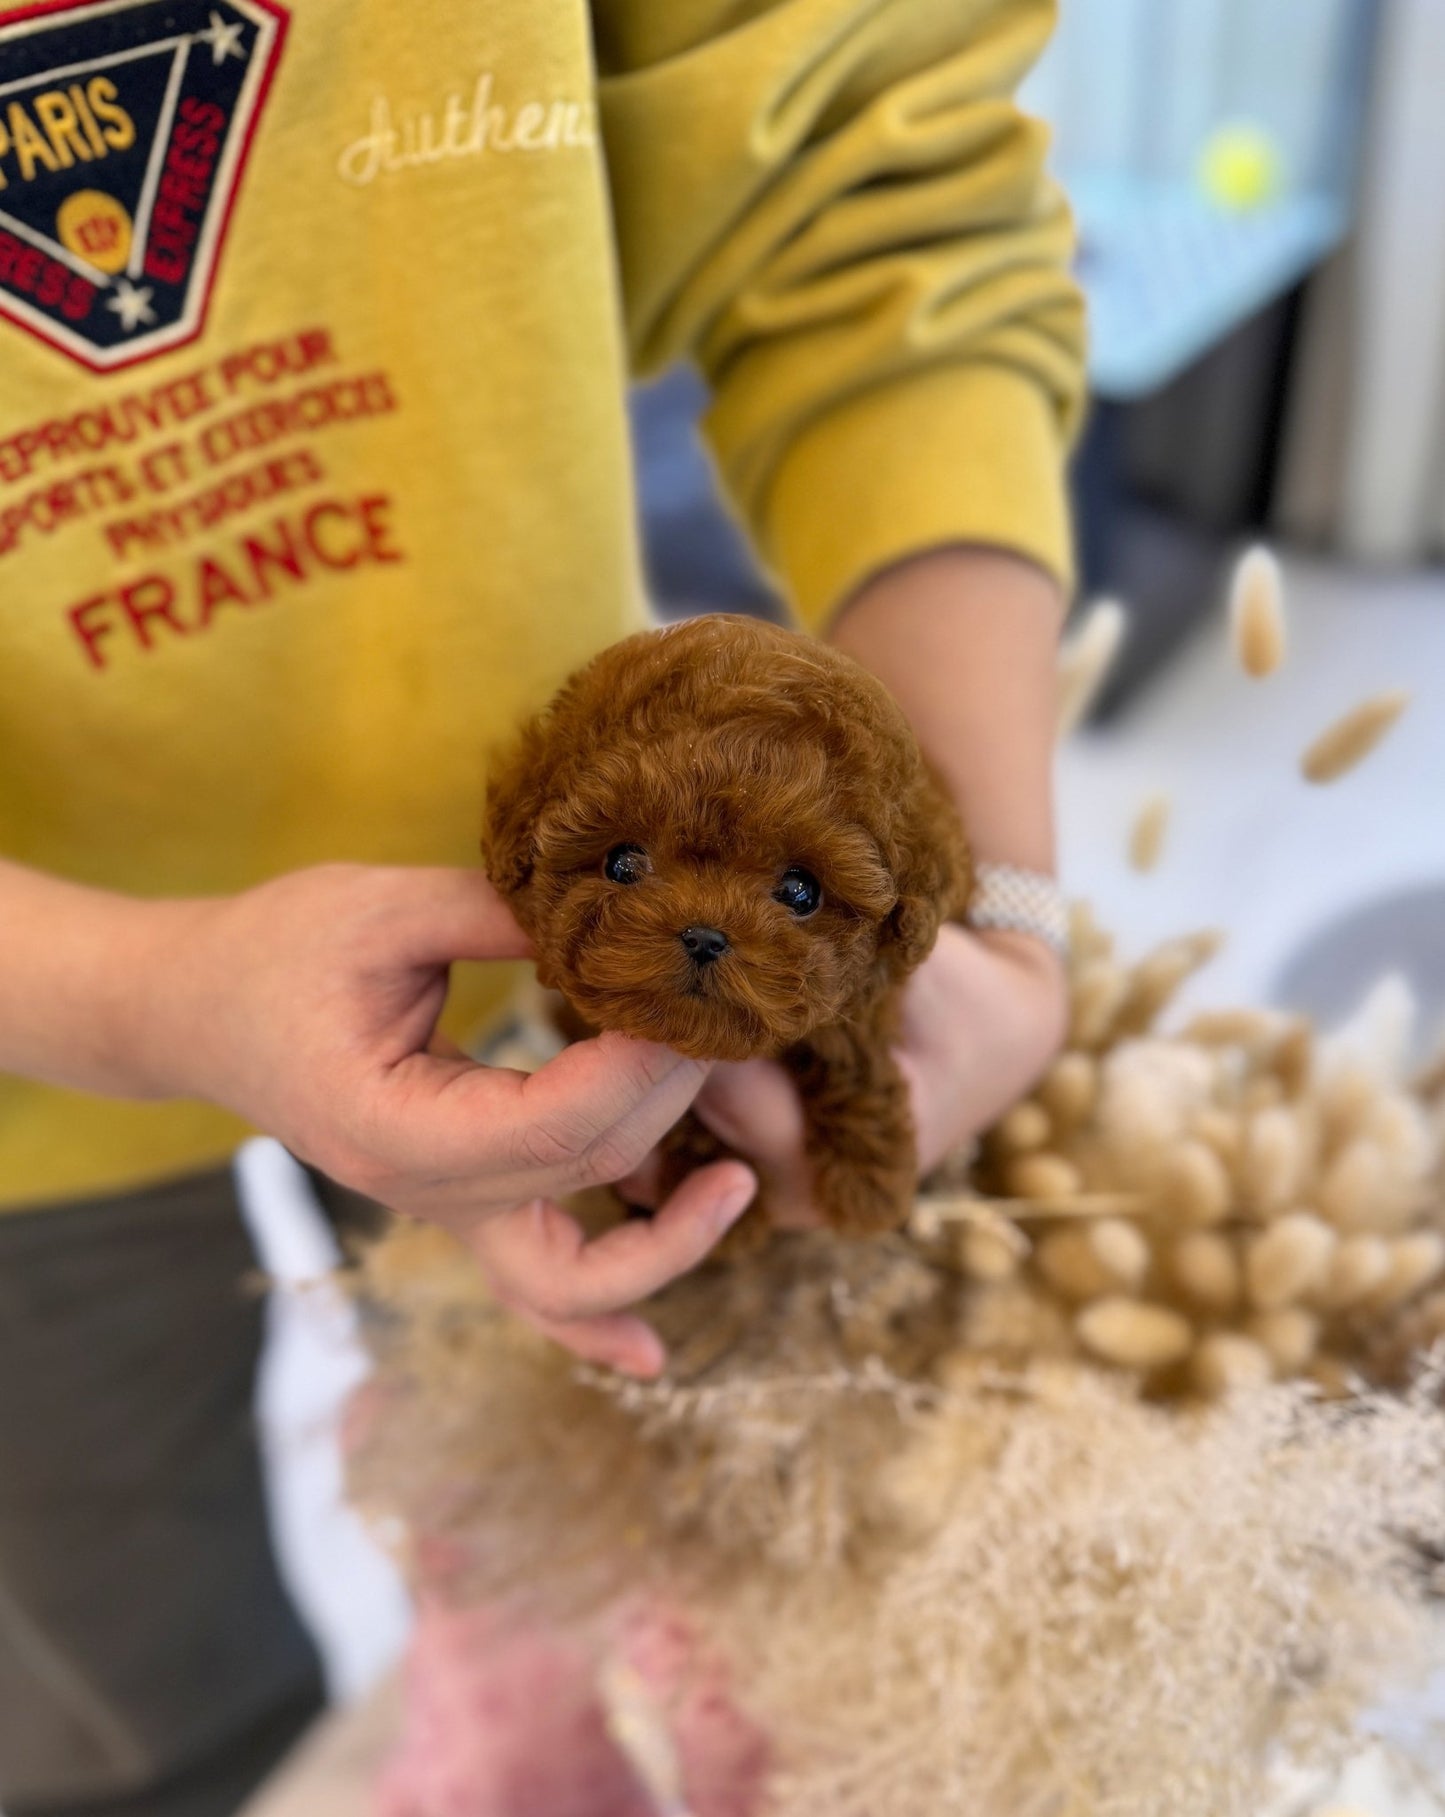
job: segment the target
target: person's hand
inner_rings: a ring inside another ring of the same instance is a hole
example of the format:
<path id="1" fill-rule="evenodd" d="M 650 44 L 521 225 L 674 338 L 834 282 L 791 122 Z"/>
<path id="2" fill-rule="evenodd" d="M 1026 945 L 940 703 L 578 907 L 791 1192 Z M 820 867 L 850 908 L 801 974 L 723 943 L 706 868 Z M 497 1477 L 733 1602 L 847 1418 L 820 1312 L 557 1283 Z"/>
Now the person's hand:
<path id="1" fill-rule="evenodd" d="M 1062 964 L 1045 945 L 1026 936 L 1004 931 L 975 933 L 950 925 L 942 929 L 936 947 L 905 986 L 900 1037 L 894 1054 L 908 1083 L 922 1174 L 983 1129 L 1027 1090 L 1058 1050 L 1066 1027 L 1066 990 Z M 721 1138 L 754 1166 L 763 1183 L 775 1223 L 805 1228 L 819 1222 L 803 1140 L 803 1108 L 792 1081 L 776 1062 L 716 1064 L 693 1104 L 694 1112 Z M 656 1171 L 649 1160 L 623 1185 L 627 1196 L 648 1203 Z"/>
<path id="2" fill-rule="evenodd" d="M 709 1068 L 656 1045 L 610 1034 L 571 1046 L 532 1076 L 479 1066 L 434 1036 L 452 960 L 521 958 L 529 947 L 506 906 L 480 873 L 335 865 L 297 872 L 232 897 L 172 905 L 147 983 L 164 983 L 131 1018 L 147 1091 L 204 1097 L 235 1111 L 335 1179 L 400 1212 L 444 1224 L 469 1245 L 501 1300 L 581 1355 L 644 1375 L 661 1369 L 662 1345 L 640 1319 L 620 1312 L 698 1263 L 751 1199 L 756 1182 L 747 1167 L 731 1161 L 695 1171 L 650 1221 L 626 1223 L 591 1241 L 556 1201 L 569 1192 L 622 1179 L 688 1108 Z"/>

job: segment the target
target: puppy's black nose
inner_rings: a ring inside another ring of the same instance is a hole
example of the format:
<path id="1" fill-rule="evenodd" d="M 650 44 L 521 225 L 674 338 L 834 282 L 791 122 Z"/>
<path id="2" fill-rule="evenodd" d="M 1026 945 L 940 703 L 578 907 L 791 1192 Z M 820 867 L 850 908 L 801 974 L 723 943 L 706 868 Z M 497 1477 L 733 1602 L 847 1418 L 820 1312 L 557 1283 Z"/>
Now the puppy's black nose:
<path id="1" fill-rule="evenodd" d="M 720 929 L 695 924 L 681 931 L 680 940 L 692 959 L 699 964 L 708 964 L 720 958 L 728 949 L 729 943 L 726 934 Z"/>

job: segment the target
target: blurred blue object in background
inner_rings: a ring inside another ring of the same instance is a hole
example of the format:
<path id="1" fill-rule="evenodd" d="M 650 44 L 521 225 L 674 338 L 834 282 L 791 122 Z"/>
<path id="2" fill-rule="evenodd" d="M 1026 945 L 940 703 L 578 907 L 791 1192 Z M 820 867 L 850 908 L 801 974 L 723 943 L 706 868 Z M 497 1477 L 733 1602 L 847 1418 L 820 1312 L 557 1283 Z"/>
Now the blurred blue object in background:
<path id="1" fill-rule="evenodd" d="M 650 594 L 663 617 L 677 617 L 705 609 L 743 611 L 770 617 L 780 617 L 780 609 L 760 575 L 740 529 L 723 509 L 696 426 L 708 396 L 697 372 L 687 368 L 633 392 L 632 413 L 638 487 L 643 513 Z"/>
<path id="2" fill-rule="evenodd" d="M 1297 282 L 1339 242 L 1347 228 L 1374 27 L 1375 0 L 1062 0 L 1058 33 L 1019 96 L 1024 108 L 1048 121 L 1054 131 L 1053 167 L 1073 199 L 1081 235 L 1079 273 L 1090 303 L 1092 386 L 1103 398 L 1132 399 L 1154 391 Z"/>

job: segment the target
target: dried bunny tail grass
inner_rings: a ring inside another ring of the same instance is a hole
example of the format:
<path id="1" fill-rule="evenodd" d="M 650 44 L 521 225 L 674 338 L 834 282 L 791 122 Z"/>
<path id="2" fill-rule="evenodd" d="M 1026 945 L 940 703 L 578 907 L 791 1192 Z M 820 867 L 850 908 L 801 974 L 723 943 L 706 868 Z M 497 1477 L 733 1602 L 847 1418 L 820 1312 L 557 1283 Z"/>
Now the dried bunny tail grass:
<path id="1" fill-rule="evenodd" d="M 1114 1016 L 1111 1032 L 1116 1035 L 1132 1035 L 1147 1031 L 1190 978 L 1209 963 L 1223 947 L 1226 937 L 1222 930 L 1210 929 L 1168 941 L 1148 954 L 1130 971 L 1124 996 Z"/>
<path id="2" fill-rule="evenodd" d="M 1084 1348 L 1103 1361 L 1128 1369 L 1149 1371 L 1167 1366 L 1188 1354 L 1194 1336 L 1189 1321 L 1176 1311 L 1115 1295 L 1095 1302 L 1078 1315 L 1075 1325 Z"/>
<path id="3" fill-rule="evenodd" d="M 1294 1201 L 1302 1188 L 1306 1157 L 1302 1131 L 1296 1117 L 1285 1107 L 1271 1105 L 1254 1113 L 1245 1124 L 1242 1150 L 1234 1173 L 1243 1205 L 1257 1214 L 1272 1215 L 1284 1210 Z"/>
<path id="4" fill-rule="evenodd" d="M 1090 605 L 1075 631 L 1061 643 L 1058 661 L 1059 704 L 1058 709 L 1058 737 L 1065 738 L 1082 722 L 1102 688 L 1127 633 L 1127 615 L 1121 603 L 1107 598 Z"/>
<path id="5" fill-rule="evenodd" d="M 413 1561 L 452 1598 L 510 1593 L 573 1623 L 654 1585 L 679 1595 L 730 1657 L 781 1751 L 768 1817 L 909 1817 L 954 1810 L 1050 1817 L 1256 1817 L 1267 1759 L 1294 1748 L 1325 1764 L 1352 1745 L 1353 1721 L 1427 1629 L 1414 1546 L 1445 1554 L 1443 1375 L 1400 1398 L 1366 1393 L 1363 1381 L 1401 1383 L 1445 1326 L 1443 1131 L 1401 1082 L 1409 1001 L 1379 990 L 1349 1028 L 1325 1040 L 1283 1014 L 1215 1013 L 1172 1035 L 1152 1026 L 1214 941 L 1174 941 L 1130 967 L 1084 906 L 1074 910 L 1073 1045 L 979 1145 L 936 1171 L 909 1232 L 853 1244 L 822 1233 L 780 1237 L 760 1255 L 685 1276 L 646 1308 L 669 1348 L 669 1377 L 646 1385 L 583 1370 L 495 1309 L 461 1247 L 433 1231 L 406 1231 L 363 1263 L 358 1298 L 379 1371 L 352 1465 L 355 1498 L 396 1529 L 425 1535 Z"/>
<path id="6" fill-rule="evenodd" d="M 1004 1177 L 1009 1193 L 1020 1200 L 1067 1201 L 1082 1192 L 1082 1180 L 1078 1170 L 1073 1164 L 1056 1154 L 1040 1151 L 1020 1156 L 1006 1164 Z"/>
<path id="7" fill-rule="evenodd" d="M 1366 1234 L 1347 1237 L 1340 1242 L 1330 1259 L 1323 1279 L 1313 1297 L 1323 1310 L 1333 1313 L 1348 1311 L 1364 1303 L 1373 1291 L 1383 1285 L 1392 1271 L 1392 1255 L 1389 1243 L 1380 1236 Z"/>
<path id="8" fill-rule="evenodd" d="M 1385 1278 L 1367 1294 L 1365 1303 L 1372 1312 L 1387 1311 L 1412 1299 L 1436 1280 L 1445 1267 L 1445 1237 L 1433 1230 L 1420 1230 L 1397 1238 L 1390 1245 L 1390 1266 Z"/>
<path id="9" fill-rule="evenodd" d="M 1305 1022 L 1297 1022 L 1285 1028 L 1268 1050 L 1266 1062 L 1271 1072 L 1279 1081 L 1287 1097 L 1298 1098 L 1306 1092 L 1314 1080 L 1316 1069 L 1316 1043 L 1313 1029 Z"/>
<path id="10" fill-rule="evenodd" d="M 996 1329 L 1006 1304 L 1029 1365 L 1017 1373 L 962 1349 L 951 1286 L 900 1240 L 874 1246 L 798 1237 L 755 1261 L 689 1278 L 652 1308 L 675 1348 L 675 1374 L 647 1385 L 581 1370 L 489 1308 L 461 1249 L 428 1244 L 365 1266 L 361 1303 L 378 1362 L 372 1409 L 351 1459 L 353 1495 L 368 1511 L 420 1534 L 429 1590 L 453 1601 L 505 1593 L 577 1629 L 650 1588 L 680 1600 L 724 1658 L 777 1743 L 768 1817 L 918 1817 L 921 1812 L 1003 1812 L 1019 1817 L 1256 1817 L 1272 1754 L 1283 1748 L 1326 1768 L 1351 1747 L 1356 1716 L 1424 1652 L 1429 1632 L 1416 1551 L 1445 1546 L 1445 1423 L 1437 1380 L 1412 1395 L 1327 1403 L 1296 1387 L 1254 1388 L 1200 1413 L 1140 1402 L 1130 1382 L 1070 1360 L 1038 1360 L 1059 1333 L 1016 1279 L 980 1296 Z M 1212 1392 L 1240 1389 L 1277 1364 L 1265 1333 L 1195 1343 L 1187 1320 L 1127 1298 L 1083 1314 L 1126 1368 L 1181 1349 Z"/>
<path id="11" fill-rule="evenodd" d="M 1052 1125 L 1047 1111 L 1036 1101 L 1025 1099 L 999 1119 L 991 1133 L 991 1139 L 1002 1152 L 1022 1153 L 1043 1148 L 1052 1134 Z"/>
<path id="12" fill-rule="evenodd" d="M 1240 1298 L 1242 1274 L 1235 1243 L 1230 1238 L 1215 1231 L 1201 1230 L 1185 1233 L 1176 1240 L 1170 1258 L 1170 1273 L 1173 1283 L 1188 1299 L 1213 1312 L 1226 1314 L 1236 1306 Z"/>
<path id="13" fill-rule="evenodd" d="M 963 1233 L 959 1250 L 960 1260 L 966 1273 L 975 1281 L 994 1283 L 1012 1278 L 1031 1249 L 1028 1240 L 1016 1226 L 1001 1218 L 992 1224 L 972 1224 Z"/>
<path id="14" fill-rule="evenodd" d="M 778 1610 L 757 1692 L 760 1708 L 810 1712 L 776 1793 L 776 1817 L 917 1817 L 920 1812 L 1006 1812 L 1011 1817 L 1254 1817 L 1263 1804 L 1264 1752 L 1279 1741 L 1326 1770 L 1356 1745 L 1351 1722 L 1381 1680 L 1425 1649 L 1429 1622 L 1410 1592 L 1411 1552 L 1395 1535 L 1438 1523 L 1439 1415 L 1422 1405 L 1356 1407 L 1350 1417 L 1287 1390 L 1259 1391 L 1198 1422 L 1172 1419 L 1068 1370 L 1040 1372 L 1035 1394 L 995 1403 L 979 1391 L 931 1422 L 894 1478 L 901 1503 L 915 1507 L 931 1485 L 956 1474 L 961 1485 L 901 1567 L 867 1590 L 877 1601 L 860 1626 L 824 1648 L 812 1624 Z M 980 1427 L 996 1439 L 984 1479 L 975 1474 Z"/>
<path id="15" fill-rule="evenodd" d="M 1406 978 L 1397 971 L 1383 975 L 1344 1024 L 1330 1033 L 1322 1043 L 1321 1068 L 1327 1084 L 1343 1074 L 1352 1084 L 1361 1079 L 1378 1087 L 1395 1087 L 1405 1084 L 1419 1016 L 1418 1004 Z"/>
<path id="16" fill-rule="evenodd" d="M 1069 951 L 1073 962 L 1077 965 L 1091 960 L 1111 958 L 1114 951 L 1114 938 L 1101 926 L 1087 900 L 1075 899 L 1069 905 Z"/>
<path id="17" fill-rule="evenodd" d="M 487 1302 L 461 1247 L 431 1246 L 367 1264 L 358 1286 L 382 1392 L 395 1409 L 360 1446 L 352 1476 L 360 1505 L 393 1509 L 445 1539 L 516 1520 L 537 1535 L 537 1589 L 545 1589 L 547 1541 L 527 1511 L 533 1491 L 516 1452 L 524 1432 L 567 1435 L 531 1468 L 559 1476 L 550 1517 L 579 1554 L 610 1554 L 616 1534 L 665 1528 L 719 1561 L 748 1556 L 790 1568 L 856 1547 L 865 1528 L 866 1486 L 882 1460 L 898 1448 L 901 1425 L 932 1397 L 935 1367 L 957 1347 L 959 1278 L 902 1237 L 853 1244 L 822 1234 L 780 1238 L 757 1259 L 707 1267 L 676 1282 L 647 1309 L 670 1351 L 669 1378 L 650 1385 L 575 1369 L 562 1351 L 531 1336 Z M 484 1549 L 470 1558 L 466 1583 L 480 1594 L 507 1588 Z M 652 1503 L 659 1469 L 668 1477 L 665 1501 Z"/>
<path id="18" fill-rule="evenodd" d="M 1171 1150 L 1164 1159 L 1158 1181 L 1157 1194 L 1161 1207 L 1183 1226 L 1206 1226 L 1219 1224 L 1229 1216 L 1233 1203 L 1231 1180 L 1224 1162 L 1216 1151 L 1203 1140 L 1186 1140 Z"/>
<path id="19" fill-rule="evenodd" d="M 1320 1335 L 1320 1320 L 1301 1307 L 1284 1307 L 1259 1314 L 1246 1323 L 1245 1332 L 1260 1344 L 1269 1355 L 1276 1373 L 1282 1380 L 1300 1377 L 1314 1358 Z"/>
<path id="20" fill-rule="evenodd" d="M 1082 1052 L 1068 1051 L 1057 1059 L 1036 1090 L 1037 1099 L 1051 1120 L 1062 1129 L 1068 1130 L 1084 1122 L 1093 1109 L 1098 1087 L 1097 1066 L 1092 1057 Z"/>
<path id="21" fill-rule="evenodd" d="M 1365 759 L 1379 744 L 1410 703 L 1410 694 L 1397 689 L 1371 697 L 1333 723 L 1308 746 L 1300 759 L 1301 771 L 1308 781 L 1321 785 L 1335 781 Z"/>
<path id="22" fill-rule="evenodd" d="M 1217 1397 L 1260 1386 L 1272 1379 L 1273 1360 L 1268 1350 L 1252 1338 L 1231 1332 L 1217 1332 L 1204 1339 L 1190 1359 L 1191 1376 L 1198 1389 L 1208 1396 Z"/>
<path id="23" fill-rule="evenodd" d="M 1148 1271 L 1151 1256 L 1147 1242 L 1135 1226 L 1116 1218 L 1106 1218 L 1079 1227 L 1054 1230 L 1041 1237 L 1035 1249 L 1039 1271 L 1065 1300 L 1082 1302 L 1123 1289 L 1138 1288 Z"/>
<path id="24" fill-rule="evenodd" d="M 1345 1026 L 1322 1040 L 1308 1021 L 1279 1011 L 1214 1011 L 1195 1016 L 1177 1035 L 1152 1032 L 1176 990 L 1218 945 L 1212 933 L 1171 941 L 1131 966 L 1118 957 L 1085 910 L 1078 916 L 1085 943 L 1072 962 L 1073 1044 L 1026 1098 L 984 1137 L 972 1174 L 959 1175 L 963 1193 L 991 1192 L 990 1204 L 1034 1236 L 1031 1255 L 993 1245 L 970 1275 L 1008 1284 L 1007 1316 L 993 1322 L 981 1300 L 968 1314 L 971 1342 L 995 1328 L 1005 1333 L 1000 1356 L 1025 1354 L 1009 1335 L 1010 1320 L 1047 1325 L 1053 1350 L 1061 1329 L 1082 1352 L 1139 1369 L 1151 1394 L 1219 1393 L 1257 1369 L 1258 1355 L 1229 1345 L 1211 1346 L 1200 1363 L 1179 1363 L 1221 1329 L 1263 1349 L 1279 1379 L 1322 1372 L 1341 1383 L 1370 1360 L 1445 1272 L 1445 1121 L 1402 1083 L 1415 1009 L 1402 983 L 1381 984 Z M 1141 1318 L 1115 1302 L 1146 1301 Z"/>
<path id="25" fill-rule="evenodd" d="M 1071 1046 L 1086 1049 L 1097 1049 L 1107 1042 L 1117 1015 L 1128 996 L 1129 976 L 1123 967 L 1105 957 L 1083 962 L 1072 975 L 1069 1038 Z"/>
<path id="26" fill-rule="evenodd" d="M 1302 1298 L 1326 1273 L 1338 1243 L 1336 1233 L 1320 1219 L 1307 1212 L 1296 1212 L 1281 1218 L 1251 1242 L 1246 1256 L 1245 1275 L 1249 1298 L 1259 1311 L 1275 1311 Z"/>
<path id="27" fill-rule="evenodd" d="M 1155 870 L 1161 858 L 1171 815 L 1171 798 L 1162 792 L 1156 792 L 1148 797 L 1141 806 L 1132 824 L 1128 845 L 1129 863 L 1136 872 L 1147 873 Z"/>
<path id="28" fill-rule="evenodd" d="M 1232 648 L 1238 665 L 1252 678 L 1264 678 L 1279 667 L 1285 655 L 1286 639 L 1282 578 L 1279 562 L 1272 552 L 1259 544 L 1247 549 L 1237 564 L 1231 579 L 1229 609 Z"/>

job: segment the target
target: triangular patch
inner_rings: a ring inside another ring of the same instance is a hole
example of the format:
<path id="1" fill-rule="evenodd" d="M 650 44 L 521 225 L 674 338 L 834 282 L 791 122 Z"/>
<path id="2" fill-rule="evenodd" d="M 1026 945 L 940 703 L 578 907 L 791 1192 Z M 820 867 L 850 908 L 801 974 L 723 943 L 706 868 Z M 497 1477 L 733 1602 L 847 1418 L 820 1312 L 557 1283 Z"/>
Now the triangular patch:
<path id="1" fill-rule="evenodd" d="M 0 313 L 95 370 L 112 370 L 174 347 L 198 334 L 246 153 L 281 47 L 288 15 L 271 0 L 53 0 L 48 4 L 0 11 Z"/>

